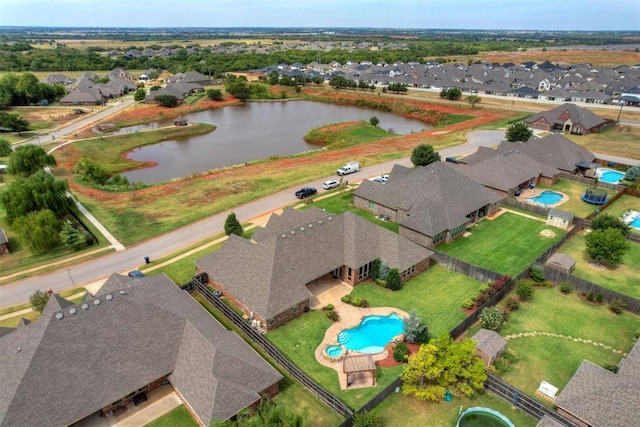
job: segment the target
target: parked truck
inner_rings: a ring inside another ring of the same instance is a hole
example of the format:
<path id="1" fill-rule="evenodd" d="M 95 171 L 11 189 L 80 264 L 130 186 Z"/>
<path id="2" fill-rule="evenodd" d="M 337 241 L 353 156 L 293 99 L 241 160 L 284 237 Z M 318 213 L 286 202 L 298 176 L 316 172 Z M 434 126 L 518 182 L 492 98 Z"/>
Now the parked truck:
<path id="1" fill-rule="evenodd" d="M 337 175 L 341 176 L 360 171 L 359 170 L 359 163 L 357 162 L 349 162 L 344 165 L 344 166 L 336 170 Z"/>

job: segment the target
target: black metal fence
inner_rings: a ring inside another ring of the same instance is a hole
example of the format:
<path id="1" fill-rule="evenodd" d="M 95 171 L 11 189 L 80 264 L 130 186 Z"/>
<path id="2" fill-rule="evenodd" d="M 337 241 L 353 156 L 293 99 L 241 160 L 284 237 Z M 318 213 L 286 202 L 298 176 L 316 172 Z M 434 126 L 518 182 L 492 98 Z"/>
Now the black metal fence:
<path id="1" fill-rule="evenodd" d="M 398 378 L 386 387 L 377 395 L 346 419 L 339 427 L 351 427 L 354 421 L 355 415 L 360 413 L 367 412 L 371 411 L 402 386 L 402 378 Z"/>
<path id="2" fill-rule="evenodd" d="M 266 353 L 271 357 L 294 378 L 302 384 L 308 389 L 319 399 L 326 404 L 333 410 L 344 417 L 351 417 L 354 413 L 349 407 L 335 396 L 326 390 L 309 377 L 300 369 L 289 360 L 271 343 L 259 332 L 254 329 L 241 317 L 214 295 L 213 291 L 207 286 L 207 277 L 206 272 L 193 277 L 192 282 L 186 284 L 181 287 L 185 290 L 191 290 L 196 291 L 224 315 Z"/>
<path id="3" fill-rule="evenodd" d="M 539 402 L 512 386 L 502 380 L 494 374 L 487 372 L 487 380 L 485 383 L 485 388 L 501 398 L 534 418 L 539 420 L 546 415 L 564 426 L 573 427 L 577 426 L 576 424 Z"/>

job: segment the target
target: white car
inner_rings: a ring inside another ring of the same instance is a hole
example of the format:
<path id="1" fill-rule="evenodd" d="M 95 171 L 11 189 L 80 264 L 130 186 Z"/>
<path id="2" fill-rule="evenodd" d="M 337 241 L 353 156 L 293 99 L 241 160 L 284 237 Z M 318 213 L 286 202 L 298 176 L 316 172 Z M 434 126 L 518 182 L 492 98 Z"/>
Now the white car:
<path id="1" fill-rule="evenodd" d="M 335 180 L 328 180 L 323 183 L 322 186 L 325 190 L 327 190 L 338 187 L 339 185 L 339 181 Z"/>

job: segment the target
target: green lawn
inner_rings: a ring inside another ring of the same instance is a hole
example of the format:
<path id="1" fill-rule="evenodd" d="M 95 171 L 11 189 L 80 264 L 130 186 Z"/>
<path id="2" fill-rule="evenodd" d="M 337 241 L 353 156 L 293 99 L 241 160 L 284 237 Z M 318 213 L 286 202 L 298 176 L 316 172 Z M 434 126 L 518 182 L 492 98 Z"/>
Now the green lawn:
<path id="1" fill-rule="evenodd" d="M 198 427 L 199 424 L 193 417 L 184 405 L 181 405 L 162 416 L 147 424 L 146 427 Z"/>
<path id="2" fill-rule="evenodd" d="M 586 189 L 591 187 L 590 185 L 579 183 L 579 182 L 566 179 L 559 179 L 557 183 L 552 186 L 539 185 L 538 188 L 558 191 L 564 193 L 570 198 L 556 208 L 572 213 L 577 216 L 583 218 L 594 212 L 598 207 L 598 206 L 584 202 L 581 197 Z M 617 193 L 615 190 L 610 190 L 597 187 L 607 192 L 610 198 Z"/>
<path id="3" fill-rule="evenodd" d="M 507 212 L 492 220 L 485 219 L 468 229 L 472 234 L 468 237 L 460 237 L 450 243 L 438 245 L 437 250 L 476 265 L 504 274 L 515 276 L 521 272 L 528 266 L 549 247 L 555 243 L 565 234 L 564 230 L 548 226 L 542 222 L 521 216 L 511 212 Z M 544 230 L 552 230 L 556 235 L 552 238 L 543 237 L 539 233 Z"/>
<path id="4" fill-rule="evenodd" d="M 349 211 L 378 225 L 396 233 L 398 233 L 399 227 L 397 223 L 389 221 L 383 221 L 377 218 L 377 217 L 374 213 L 354 207 L 352 203 L 353 197 L 350 191 L 342 194 L 336 192 L 333 196 L 321 199 L 307 205 L 305 205 L 300 209 L 307 209 L 312 206 L 325 210 L 331 213 L 338 214 Z"/>
<path id="5" fill-rule="evenodd" d="M 640 244 L 630 242 L 630 248 L 626 253 L 621 264 L 615 267 L 610 267 L 605 270 L 595 270 L 589 266 L 590 258 L 586 255 L 585 248 L 585 234 L 579 233 L 563 244 L 559 252 L 569 255 L 576 260 L 576 266 L 573 274 L 597 284 L 617 292 L 640 299 Z"/>
<path id="6" fill-rule="evenodd" d="M 383 307 L 387 306 L 396 307 L 408 312 L 413 310 L 425 321 L 433 335 L 443 332 L 448 332 L 460 323 L 466 316 L 461 307 L 462 302 L 468 298 L 472 298 L 482 288 L 483 283 L 453 272 L 436 264 L 426 271 L 410 280 L 398 291 L 391 291 L 369 282 L 357 285 L 352 292 L 352 296 L 366 298 L 370 305 L 374 307 Z"/>
<path id="7" fill-rule="evenodd" d="M 481 394 L 471 398 L 455 399 L 451 402 L 423 402 L 411 397 L 407 397 L 400 393 L 393 394 L 375 408 L 372 412 L 380 417 L 385 427 L 432 427 L 455 426 L 460 411 L 475 406 L 492 408 L 505 416 L 518 427 L 535 427 L 538 421 L 519 410 L 514 408 L 510 404 L 490 393 Z"/>
<path id="8" fill-rule="evenodd" d="M 602 343 L 627 353 L 634 344 L 634 333 L 640 329 L 640 317 L 628 312 L 618 315 L 610 311 L 607 306 L 597 306 L 581 300 L 576 294 L 562 295 L 557 288 L 535 289 L 533 301 L 521 304 L 518 310 L 510 313 L 509 319 L 500 331 L 503 336 L 525 332 L 549 332 Z M 506 381 L 532 397 L 543 379 L 562 390 L 581 363 L 585 359 L 601 366 L 605 364 L 617 364 L 623 356 L 600 346 L 566 339 L 538 335 L 511 339 L 506 347 L 515 354 L 518 361 L 508 367 L 502 377 Z"/>
<path id="9" fill-rule="evenodd" d="M 320 365 L 315 359 L 314 352 L 322 340 L 327 329 L 332 323 L 319 311 L 311 311 L 266 334 L 265 337 L 275 345 L 294 363 L 308 375 L 353 409 L 357 409 L 371 399 L 400 375 L 403 366 L 388 368 L 377 368 L 376 377 L 377 386 L 368 388 L 345 390 L 340 389 L 336 370 Z"/>

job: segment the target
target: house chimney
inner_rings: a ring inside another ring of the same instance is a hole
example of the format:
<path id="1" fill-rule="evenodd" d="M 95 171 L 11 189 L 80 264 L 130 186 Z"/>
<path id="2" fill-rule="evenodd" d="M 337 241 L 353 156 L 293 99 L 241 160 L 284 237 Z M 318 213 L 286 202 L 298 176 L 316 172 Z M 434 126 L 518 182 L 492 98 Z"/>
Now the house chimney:
<path id="1" fill-rule="evenodd" d="M 47 291 L 48 296 L 51 297 L 53 293 L 53 291 L 50 287 Z"/>

